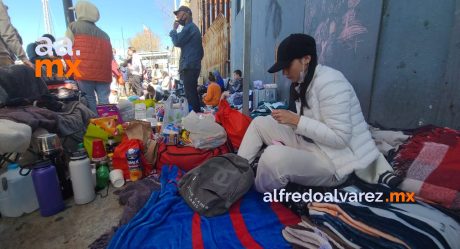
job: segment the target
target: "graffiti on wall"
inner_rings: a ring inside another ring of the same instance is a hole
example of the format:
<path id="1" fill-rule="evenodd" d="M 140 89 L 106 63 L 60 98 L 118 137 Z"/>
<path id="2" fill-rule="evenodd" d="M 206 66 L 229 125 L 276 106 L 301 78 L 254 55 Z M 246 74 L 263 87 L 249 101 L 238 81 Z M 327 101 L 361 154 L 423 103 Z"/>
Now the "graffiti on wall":
<path id="1" fill-rule="evenodd" d="M 317 43 L 318 59 L 320 63 L 324 63 L 329 58 L 333 57 L 335 52 L 334 47 L 339 43 L 343 44 L 347 48 L 356 52 L 361 41 L 360 36 L 368 32 L 368 30 L 364 24 L 357 17 L 357 8 L 362 0 L 306 0 L 304 27 L 305 33 L 309 34 L 315 37 Z"/>

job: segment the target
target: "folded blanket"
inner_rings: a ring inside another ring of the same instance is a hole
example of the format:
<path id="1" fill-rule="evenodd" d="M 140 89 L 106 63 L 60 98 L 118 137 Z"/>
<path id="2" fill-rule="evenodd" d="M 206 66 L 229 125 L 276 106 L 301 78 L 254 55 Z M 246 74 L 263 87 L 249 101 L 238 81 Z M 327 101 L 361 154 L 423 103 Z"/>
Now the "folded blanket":
<path id="1" fill-rule="evenodd" d="M 399 187 L 405 191 L 414 192 L 419 196 L 425 199 L 439 203 L 448 208 L 455 209 L 460 209 L 460 169 L 460 132 L 447 128 L 434 127 L 429 129 L 418 130 L 411 139 L 403 145 L 394 159 L 393 165 L 396 174 L 406 178 Z"/>
<path id="2" fill-rule="evenodd" d="M 363 203 L 353 202 L 331 204 L 333 203 L 311 203 L 308 207 L 310 218 L 321 231 L 326 232 L 322 229 L 326 227 L 333 232 L 351 247 L 356 247 L 352 244 L 367 248 L 460 248 L 460 240 L 457 239 L 460 234 L 460 224 L 451 217 L 427 204 L 421 201 L 414 203 L 398 203 L 376 202 Z M 342 191 L 358 193 L 364 190 L 354 185 L 343 188 Z M 367 188 L 364 192 L 370 192 Z"/>
<path id="3" fill-rule="evenodd" d="M 57 121 L 58 114 L 52 111 L 45 109 L 33 106 L 27 106 L 23 107 L 0 108 L 0 119 L 7 119 L 18 123 L 22 123 L 28 125 L 32 128 L 32 131 L 34 131 L 38 128 L 43 128 L 52 133 L 57 133 L 58 129 L 57 125 Z"/>

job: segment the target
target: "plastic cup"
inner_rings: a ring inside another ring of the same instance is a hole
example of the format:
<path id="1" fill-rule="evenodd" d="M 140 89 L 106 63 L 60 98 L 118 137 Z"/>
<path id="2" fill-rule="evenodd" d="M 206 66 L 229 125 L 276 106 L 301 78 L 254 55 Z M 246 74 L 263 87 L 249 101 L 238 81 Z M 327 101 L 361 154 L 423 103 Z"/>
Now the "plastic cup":
<path id="1" fill-rule="evenodd" d="M 109 178 L 110 176 L 110 181 L 115 188 L 119 188 L 123 186 L 125 182 L 124 180 L 123 173 L 121 169 L 115 169 L 111 171 L 110 170 Z"/>
<path id="2" fill-rule="evenodd" d="M 106 152 L 104 146 L 103 140 L 99 139 L 95 139 L 94 141 L 93 139 L 93 144 L 92 159 L 95 161 L 100 159 L 104 159 L 106 156 Z"/>

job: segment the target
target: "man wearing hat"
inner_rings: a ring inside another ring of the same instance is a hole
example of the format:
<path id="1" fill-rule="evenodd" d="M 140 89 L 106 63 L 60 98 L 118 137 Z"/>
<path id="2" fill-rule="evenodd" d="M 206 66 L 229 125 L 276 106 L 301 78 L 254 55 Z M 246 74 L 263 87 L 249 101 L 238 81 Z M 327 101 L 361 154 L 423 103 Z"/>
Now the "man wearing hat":
<path id="1" fill-rule="evenodd" d="M 201 69 L 201 62 L 204 53 L 203 50 L 201 33 L 199 29 L 192 21 L 192 13 L 189 7 L 184 6 L 180 6 L 178 10 L 174 11 L 176 18 L 176 20 L 173 25 L 173 29 L 170 34 L 174 46 L 181 48 L 181 52 L 179 68 L 180 77 L 184 84 L 185 92 L 188 102 L 192 107 L 195 112 L 200 112 L 200 103 L 197 89 L 198 79 Z M 182 32 L 178 33 L 177 29 L 179 25 L 183 26 Z"/>

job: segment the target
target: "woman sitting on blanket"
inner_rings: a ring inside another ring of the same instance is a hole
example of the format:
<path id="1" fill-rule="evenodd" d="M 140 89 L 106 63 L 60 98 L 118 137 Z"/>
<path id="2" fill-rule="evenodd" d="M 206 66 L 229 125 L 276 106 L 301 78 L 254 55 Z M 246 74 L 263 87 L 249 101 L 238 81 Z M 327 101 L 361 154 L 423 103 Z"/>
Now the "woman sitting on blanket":
<path id="1" fill-rule="evenodd" d="M 372 138 L 361 110 L 359 101 L 351 85 L 341 72 L 326 66 L 318 64 L 317 59 L 316 43 L 313 37 L 303 34 L 293 34 L 282 41 L 278 48 L 277 61 L 267 72 L 274 73 L 283 70 L 283 75 L 292 81 L 290 88 L 290 110 L 273 110 L 271 116 L 258 117 L 250 124 L 239 149 L 238 154 L 252 163 L 264 145 L 269 145 L 259 159 L 255 182 L 256 189 L 261 192 L 282 188 L 289 182 L 293 182 L 307 186 L 336 186 L 344 182 L 354 170 L 366 168 L 379 157 L 379 152 Z"/>

